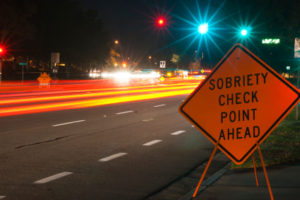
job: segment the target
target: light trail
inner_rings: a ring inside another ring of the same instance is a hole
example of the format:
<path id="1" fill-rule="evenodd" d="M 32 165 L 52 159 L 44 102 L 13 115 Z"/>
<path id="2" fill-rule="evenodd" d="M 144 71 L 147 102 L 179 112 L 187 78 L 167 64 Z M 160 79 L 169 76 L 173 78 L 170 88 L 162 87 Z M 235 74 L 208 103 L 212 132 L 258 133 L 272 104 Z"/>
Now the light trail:
<path id="1" fill-rule="evenodd" d="M 187 86 L 171 87 L 165 87 L 149 89 L 132 90 L 124 91 L 103 92 L 84 94 L 69 95 L 61 96 L 52 96 L 40 97 L 32 98 L 16 99 L 12 99 L 0 100 L 0 105 L 9 104 L 26 103 L 30 103 L 40 101 L 62 100 L 68 99 L 83 98 L 96 97 L 113 95 L 128 94 L 136 93 L 149 92 L 159 91 L 166 90 L 175 90 L 192 88 L 196 85 L 194 84 L 192 85 Z"/>
<path id="2" fill-rule="evenodd" d="M 49 111 L 56 111 L 60 110 L 73 109 L 91 107 L 107 105 L 119 103 L 148 100 L 158 98 L 168 97 L 180 95 L 190 94 L 193 90 L 194 89 L 186 89 L 188 90 L 183 90 L 163 92 L 156 93 L 150 94 L 143 94 L 127 96 L 117 97 L 104 98 L 89 100 L 74 101 L 61 103 L 53 103 L 34 105 L 14 107 L 2 108 L 0 110 L 0 116 L 7 116 L 25 114 L 42 112 Z"/>
<path id="3" fill-rule="evenodd" d="M 0 117 L 25 114 L 72 109 L 75 109 L 123 103 L 141 101 L 160 98 L 170 97 L 180 95 L 190 94 L 199 83 L 199 79 L 170 79 L 161 83 L 147 85 L 136 83 L 133 85 L 117 86 L 113 85 L 108 81 L 79 81 L 71 82 L 73 81 L 66 82 L 62 81 L 61 88 L 57 90 L 56 85 L 51 88 L 45 88 L 42 90 L 30 90 L 31 86 L 20 87 L 16 85 L 17 93 L 15 90 L 9 91 L 1 91 L 6 86 L 0 85 Z M 68 83 L 65 85 L 62 83 Z"/>
<path id="4" fill-rule="evenodd" d="M 32 90 L 17 91 L 17 92 L 13 90 L 9 92 L 13 92 L 15 93 L 10 93 L 9 94 L 7 90 L 4 94 L 0 94 L 0 97 L 3 98 L 13 97 L 32 96 L 53 95 L 51 94 L 56 95 L 70 93 L 77 93 L 96 92 L 107 91 L 126 90 L 142 88 L 150 88 L 157 87 L 174 86 L 195 85 L 199 84 L 198 82 L 194 83 L 184 82 L 186 83 L 175 83 L 169 84 L 171 83 L 165 84 L 149 85 L 137 86 L 133 86 L 127 87 L 129 86 L 117 87 L 102 88 L 94 89 L 90 89 L 84 85 L 77 86 L 76 88 L 72 88 L 66 87 L 59 89 L 55 87 L 51 87 L 46 89 L 45 91 L 46 88 L 43 88 L 43 90 L 37 91 L 30 89 Z M 0 93 L 3 92 L 3 87 L 0 87 Z M 105 87 L 102 85 L 100 85 L 100 87 Z M 84 86 L 84 89 L 80 89 L 78 88 L 83 88 Z M 95 87 L 95 84 L 92 85 Z"/>

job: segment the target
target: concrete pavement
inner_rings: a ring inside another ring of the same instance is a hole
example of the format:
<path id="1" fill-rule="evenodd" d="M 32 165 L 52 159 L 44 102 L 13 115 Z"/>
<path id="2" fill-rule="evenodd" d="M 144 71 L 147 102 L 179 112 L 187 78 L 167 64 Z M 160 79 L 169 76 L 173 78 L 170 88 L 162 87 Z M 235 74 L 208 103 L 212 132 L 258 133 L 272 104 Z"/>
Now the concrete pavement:
<path id="1" fill-rule="evenodd" d="M 253 169 L 242 169 L 234 170 L 230 169 L 231 165 L 231 162 L 223 153 L 219 152 L 215 156 L 201 185 L 195 198 L 192 197 L 199 180 L 207 163 L 205 161 L 204 163 L 185 175 L 152 196 L 147 198 L 147 200 L 170 200 L 174 199 L 181 200 L 257 200 L 264 200 L 271 199 L 269 193 L 262 168 L 257 168 L 259 185 L 257 188 Z M 294 200 L 300 198 L 300 162 L 270 167 L 267 167 L 267 171 L 274 199 L 279 200 Z"/>
<path id="2" fill-rule="evenodd" d="M 195 200 L 241 200 L 239 199 L 248 200 L 261 200 L 259 199 L 265 200 L 270 198 L 263 171 L 259 168 L 258 173 L 259 183 L 259 187 L 256 186 L 256 184 L 253 170 L 241 170 L 237 171 L 232 170 L 228 170 L 224 176 L 223 176 L 213 184 L 205 189 L 204 191 L 198 194 Z M 293 163 L 295 164 L 285 165 L 267 168 L 267 170 L 272 190 L 274 198 L 278 200 L 294 200 L 300 198 L 300 163 Z"/>

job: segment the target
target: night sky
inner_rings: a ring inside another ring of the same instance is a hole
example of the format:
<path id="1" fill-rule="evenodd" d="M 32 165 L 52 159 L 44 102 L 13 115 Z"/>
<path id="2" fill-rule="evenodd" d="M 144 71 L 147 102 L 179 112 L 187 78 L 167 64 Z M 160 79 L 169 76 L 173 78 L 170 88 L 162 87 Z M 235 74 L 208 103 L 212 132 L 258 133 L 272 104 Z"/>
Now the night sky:
<path id="1" fill-rule="evenodd" d="M 253 33 L 258 30 L 265 27 L 265 23 L 271 21 L 271 19 L 260 18 L 267 7 L 262 6 L 263 1 L 257 0 L 250 1 L 242 0 L 238 1 L 232 0 L 203 0 L 199 1 L 191 0 L 186 1 L 180 0 L 82 0 L 79 1 L 86 10 L 90 8 L 98 10 L 100 17 L 103 21 L 105 29 L 109 31 L 113 38 L 119 40 L 121 49 L 124 57 L 134 58 L 139 61 L 145 60 L 150 55 L 158 61 L 172 55 L 173 53 L 180 54 L 182 60 L 186 60 L 187 63 L 195 58 L 195 50 L 197 50 L 198 58 L 203 54 L 208 62 L 213 66 L 226 53 L 233 44 L 239 42 L 236 38 L 237 27 L 242 25 L 251 24 Z M 197 32 L 198 24 L 209 21 L 211 31 L 206 38 L 202 40 Z M 158 16 L 164 16 L 167 20 L 167 24 L 166 28 L 160 29 L 154 24 Z M 232 6 L 224 6 L 224 2 L 232 2 L 237 7 L 231 9 Z M 270 1 L 268 5 L 277 6 L 279 10 L 281 5 L 276 5 Z M 246 46 L 251 49 L 252 46 Z"/>
<path id="2" fill-rule="evenodd" d="M 141 60 L 151 55 L 160 55 L 161 52 L 166 50 L 166 45 L 172 40 L 172 33 L 167 29 L 162 30 L 156 27 L 154 21 L 159 15 L 168 16 L 170 23 L 170 10 L 174 9 L 180 2 L 178 1 L 160 1 L 138 0 L 104 0 L 100 1 L 94 0 L 83 0 L 81 2 L 85 9 L 91 8 L 98 10 L 100 18 L 102 19 L 105 27 L 112 35 L 113 39 L 119 39 L 122 51 L 126 53 L 128 57 L 136 57 Z M 168 28 L 170 28 L 172 24 L 168 23 Z"/>
<path id="3" fill-rule="evenodd" d="M 121 51 L 124 57 L 134 58 L 138 61 L 144 61 L 151 55 L 154 61 L 165 60 L 170 60 L 170 56 L 174 53 L 179 54 L 181 61 L 186 61 L 183 63 L 188 63 L 195 58 L 195 50 L 197 50 L 198 59 L 203 53 L 208 63 L 214 64 L 224 55 L 231 45 L 224 45 L 224 39 L 225 35 L 220 35 L 221 31 L 217 30 L 219 35 L 210 35 L 209 38 L 214 38 L 212 43 L 201 40 L 197 31 L 198 27 L 201 22 L 200 17 L 203 22 L 210 20 L 217 23 L 213 25 L 216 27 L 220 24 L 225 23 L 224 19 L 228 18 L 224 12 L 224 0 L 218 0 L 213 1 L 207 0 L 199 1 L 191 0 L 187 1 L 177 0 L 94 0 L 80 0 L 82 6 L 86 9 L 92 8 L 98 10 L 100 17 L 103 21 L 105 28 L 110 32 L 114 39 L 118 39 L 120 42 Z M 167 23 L 165 28 L 158 28 L 155 23 L 158 16 L 165 16 Z"/>

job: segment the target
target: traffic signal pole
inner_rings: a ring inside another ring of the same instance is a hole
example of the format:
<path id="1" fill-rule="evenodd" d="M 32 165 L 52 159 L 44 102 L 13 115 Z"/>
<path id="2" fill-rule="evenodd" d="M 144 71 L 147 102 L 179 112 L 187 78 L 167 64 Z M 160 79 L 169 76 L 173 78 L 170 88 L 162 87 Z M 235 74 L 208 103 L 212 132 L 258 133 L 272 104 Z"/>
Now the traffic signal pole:
<path id="1" fill-rule="evenodd" d="M 2 56 L 3 56 L 5 52 L 5 48 L 0 45 L 0 84 L 2 81 Z"/>
<path id="2" fill-rule="evenodd" d="M 300 86 L 300 82 L 299 84 L 300 80 L 299 82 L 300 70 L 300 66 L 298 66 L 297 71 L 297 87 L 299 90 Z M 299 120 L 299 105 L 300 104 L 296 105 L 296 120 Z"/>
<path id="3" fill-rule="evenodd" d="M 2 59 L 0 55 L 0 84 L 2 81 Z"/>

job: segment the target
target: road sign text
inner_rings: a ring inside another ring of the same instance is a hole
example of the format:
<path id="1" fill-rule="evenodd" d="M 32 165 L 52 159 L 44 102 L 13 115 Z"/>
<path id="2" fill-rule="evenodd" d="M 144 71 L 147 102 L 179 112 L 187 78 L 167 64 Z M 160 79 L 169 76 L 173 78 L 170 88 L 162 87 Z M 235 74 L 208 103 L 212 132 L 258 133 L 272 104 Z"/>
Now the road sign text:
<path id="1" fill-rule="evenodd" d="M 300 98 L 300 93 L 295 87 L 284 79 L 275 71 L 269 66 L 240 44 L 236 44 L 223 58 L 216 66 L 211 73 L 184 102 L 180 108 L 180 112 L 221 150 L 233 161 L 237 164 L 243 163 L 256 149 L 257 145 L 261 144 L 297 103 Z"/>
<path id="2" fill-rule="evenodd" d="M 259 73 L 249 74 L 241 76 L 225 77 L 226 78 L 211 79 L 209 82 L 210 86 L 209 87 L 210 90 L 219 89 L 229 88 L 236 87 L 244 87 L 249 86 L 258 85 L 261 83 L 267 84 L 266 83 L 266 78 L 268 74 L 268 72 L 264 73 Z"/>

